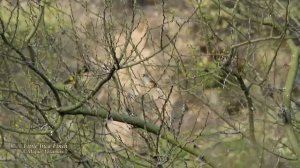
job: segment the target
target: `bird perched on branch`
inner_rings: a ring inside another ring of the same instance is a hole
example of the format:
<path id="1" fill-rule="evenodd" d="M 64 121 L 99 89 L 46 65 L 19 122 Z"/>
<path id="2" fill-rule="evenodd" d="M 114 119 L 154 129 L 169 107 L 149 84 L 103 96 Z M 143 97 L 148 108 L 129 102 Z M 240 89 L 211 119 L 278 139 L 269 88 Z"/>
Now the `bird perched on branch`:
<path id="1" fill-rule="evenodd" d="M 64 84 L 69 85 L 73 85 L 76 89 L 78 86 L 78 78 L 82 77 L 84 74 L 89 72 L 89 68 L 85 65 L 83 67 L 77 70 L 78 71 L 74 73 L 68 77 L 68 79 L 63 82 Z"/>

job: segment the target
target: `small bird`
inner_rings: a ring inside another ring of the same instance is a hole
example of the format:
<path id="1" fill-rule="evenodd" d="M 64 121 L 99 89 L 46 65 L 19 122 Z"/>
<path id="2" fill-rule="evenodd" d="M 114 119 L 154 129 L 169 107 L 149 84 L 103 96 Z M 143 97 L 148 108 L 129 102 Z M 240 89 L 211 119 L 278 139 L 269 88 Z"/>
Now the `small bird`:
<path id="1" fill-rule="evenodd" d="M 79 69 L 74 73 L 71 74 L 63 83 L 66 85 L 75 86 L 73 87 L 78 88 L 79 84 L 78 86 L 79 79 L 85 75 L 87 75 L 88 71 L 89 73 L 89 69 L 85 64 L 83 67 Z"/>
<path id="2" fill-rule="evenodd" d="M 157 84 L 149 75 L 145 74 L 143 74 L 143 80 L 146 85 L 152 88 L 156 87 L 157 85 Z"/>
<path id="3" fill-rule="evenodd" d="M 77 78 L 75 77 L 78 77 L 74 74 L 71 75 L 67 78 L 69 79 L 66 79 L 63 83 L 67 85 L 69 84 L 74 85 L 75 85 L 76 81 L 77 83 Z"/>

